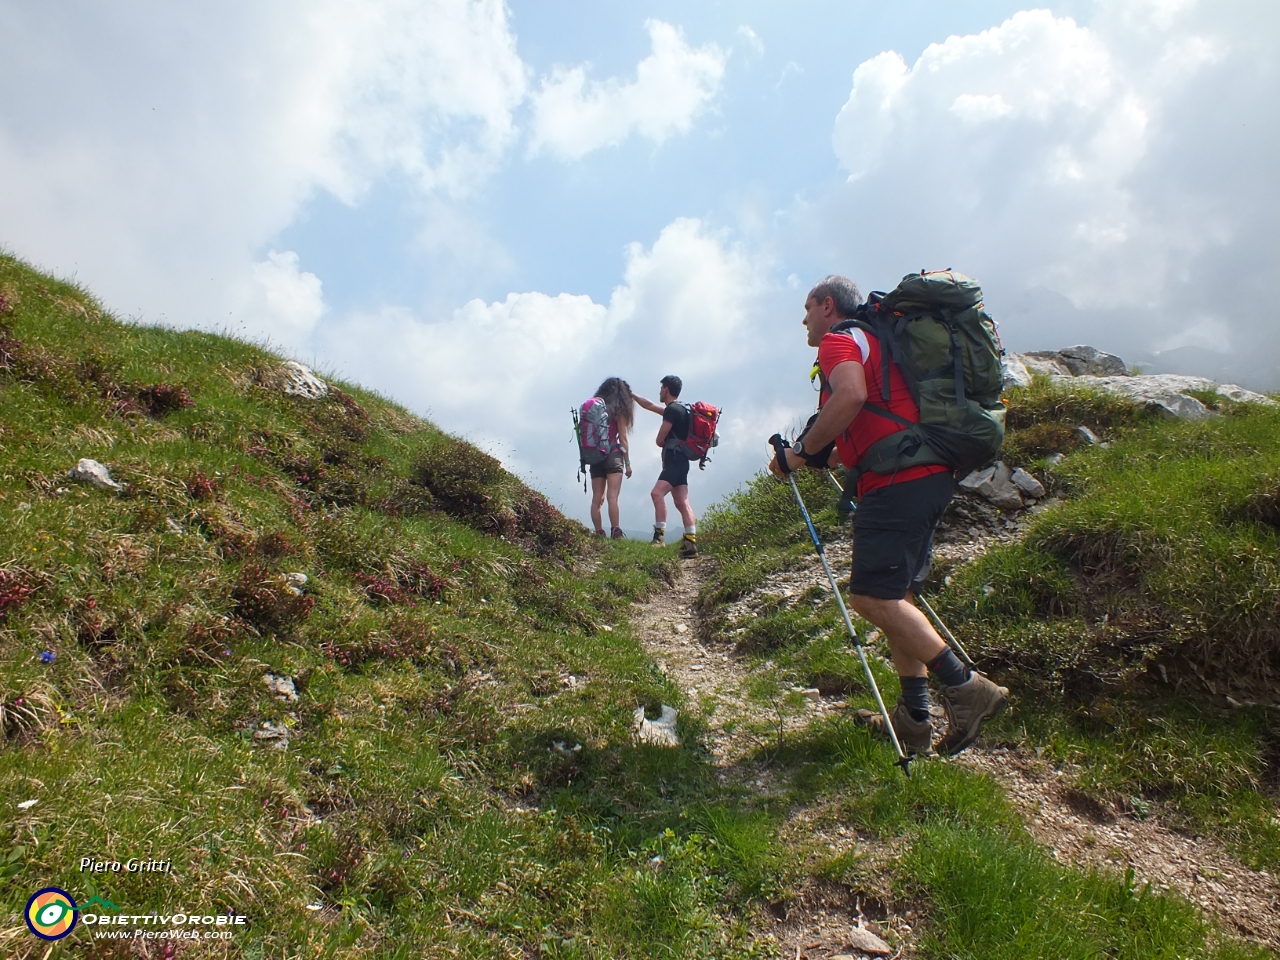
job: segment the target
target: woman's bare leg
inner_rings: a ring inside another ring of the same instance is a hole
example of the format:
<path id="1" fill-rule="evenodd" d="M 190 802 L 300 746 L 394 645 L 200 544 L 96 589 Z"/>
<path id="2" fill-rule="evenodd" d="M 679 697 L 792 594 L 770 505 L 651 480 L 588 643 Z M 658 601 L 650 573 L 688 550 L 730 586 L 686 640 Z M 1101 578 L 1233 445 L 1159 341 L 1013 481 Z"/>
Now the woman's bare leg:
<path id="1" fill-rule="evenodd" d="M 619 494 L 624 475 L 620 472 L 606 476 L 608 512 L 612 529 L 620 528 Z"/>
<path id="2" fill-rule="evenodd" d="M 605 498 L 606 486 L 606 478 L 596 478 L 591 478 L 592 486 L 592 499 L 590 509 L 590 514 L 596 533 L 603 533 L 601 506 Z"/>

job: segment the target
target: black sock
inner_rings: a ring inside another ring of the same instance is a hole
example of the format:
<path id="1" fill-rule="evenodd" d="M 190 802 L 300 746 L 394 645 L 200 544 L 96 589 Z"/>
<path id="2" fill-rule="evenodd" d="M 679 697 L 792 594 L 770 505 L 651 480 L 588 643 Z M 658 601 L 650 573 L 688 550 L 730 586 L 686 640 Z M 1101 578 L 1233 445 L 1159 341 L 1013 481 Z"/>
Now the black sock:
<path id="1" fill-rule="evenodd" d="M 929 718 L 928 682 L 927 677 L 900 677 L 901 695 L 903 702 L 913 719 L 921 723 Z"/>
<path id="2" fill-rule="evenodd" d="M 932 661 L 927 664 L 929 672 L 933 674 L 945 685 L 951 687 L 961 685 L 970 679 L 971 673 L 948 646 Z"/>

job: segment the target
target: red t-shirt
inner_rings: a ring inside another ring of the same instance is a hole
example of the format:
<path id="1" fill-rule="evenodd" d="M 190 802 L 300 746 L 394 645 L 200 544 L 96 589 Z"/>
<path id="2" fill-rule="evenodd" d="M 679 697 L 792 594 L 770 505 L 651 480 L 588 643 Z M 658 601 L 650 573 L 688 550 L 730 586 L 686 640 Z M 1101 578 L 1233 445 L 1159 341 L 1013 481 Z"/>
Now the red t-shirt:
<path id="1" fill-rule="evenodd" d="M 817 358 L 824 380 L 829 380 L 831 372 L 839 363 L 852 361 L 862 363 L 867 387 L 867 402 L 884 408 L 914 423 L 919 417 L 918 407 L 895 364 L 890 364 L 890 399 L 887 404 L 883 401 L 881 374 L 881 356 L 878 338 L 868 335 L 861 329 L 855 328 L 848 333 L 825 334 L 820 344 Z M 898 423 L 863 408 L 835 442 L 842 463 L 847 467 L 855 466 L 875 442 L 902 429 Z M 943 464 L 928 464 L 909 467 L 892 474 L 863 473 L 859 480 L 857 494 L 861 497 L 873 490 L 895 483 L 912 480 L 950 470 Z M 820 405 L 826 404 L 829 394 L 825 389 L 820 395 Z"/>

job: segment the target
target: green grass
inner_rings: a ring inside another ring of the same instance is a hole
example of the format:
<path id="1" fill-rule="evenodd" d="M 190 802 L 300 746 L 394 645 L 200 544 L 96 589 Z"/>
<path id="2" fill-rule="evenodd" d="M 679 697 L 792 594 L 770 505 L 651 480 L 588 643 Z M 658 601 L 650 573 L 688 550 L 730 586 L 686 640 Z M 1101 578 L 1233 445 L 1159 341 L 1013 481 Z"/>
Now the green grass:
<path id="1" fill-rule="evenodd" d="M 0 372 L 0 677 L 0 910 L 16 917 L 35 888 L 58 884 L 82 899 L 99 893 L 134 913 L 186 908 L 247 913 L 253 925 L 242 940 L 216 944 L 224 956 L 509 956 L 511 951 L 573 957 L 728 956 L 750 953 L 743 905 L 776 886 L 771 830 L 718 786 L 698 751 L 634 747 L 629 731 L 634 705 L 682 701 L 643 654 L 626 621 L 631 604 L 673 577 L 674 553 L 628 542 L 599 546 L 489 457 L 370 392 L 342 383 L 321 402 L 283 396 L 274 385 L 279 361 L 260 348 L 221 337 L 120 324 L 84 293 L 1 257 Z M 173 875 L 79 872 L 80 857 L 172 859 Z M 64 474 L 81 456 L 102 460 L 126 489 L 119 495 L 70 482 Z M 22 924 L 0 931 L 0 954 L 45 956 Z M 295 678 L 297 702 L 273 698 L 265 674 Z M 288 750 L 272 749 L 263 725 L 288 730 Z M 285 574 L 306 574 L 304 597 L 290 594 Z M 87 945 L 85 927 L 50 956 Z M 178 400 L 153 410 L 156 395 Z"/>
<path id="2" fill-rule="evenodd" d="M 1078 790 L 1137 815 L 1161 815 L 1174 828 L 1223 837 L 1236 855 L 1255 868 L 1276 869 L 1280 841 L 1275 766 L 1280 747 L 1272 711 L 1229 708 L 1221 692 L 1230 680 L 1273 690 L 1280 647 L 1277 641 L 1280 413 L 1224 403 L 1222 417 L 1196 423 L 1164 423 L 1124 399 L 1039 382 L 1010 396 L 1010 459 L 1030 465 L 1054 451 L 1070 454 L 1049 475 L 1065 503 L 1035 518 L 1022 542 L 995 547 L 970 566 L 954 568 L 934 604 L 987 671 L 1014 688 L 1013 709 L 987 728 L 995 741 L 1022 745 L 1072 770 Z M 909 847 L 898 872 L 901 896 L 921 902 L 930 919 L 922 951 L 929 956 L 1260 956 L 1228 942 L 1209 949 L 1202 919 L 1178 896 L 1160 896 L 1115 876 L 1071 870 L 1056 863 L 1030 839 L 994 784 L 956 767 L 917 762 L 911 782 L 885 774 L 884 746 L 839 722 L 786 742 L 777 757 L 793 771 L 796 796 L 807 803 L 842 796 L 841 817 Z M 762 475 L 704 523 L 703 543 L 723 571 L 702 593 L 714 626 L 759 665 L 767 658 L 788 681 L 850 693 L 853 706 L 873 706 L 831 601 L 819 594 L 765 605 L 730 623 L 723 609 L 811 550 L 788 486 Z M 806 501 L 832 532 L 834 495 L 817 475 L 803 475 Z M 859 864 L 844 857 L 821 868 L 820 875 L 859 883 Z M 1111 441 L 1108 448 L 1080 446 L 1074 426 L 1088 426 Z M 892 671 L 877 660 L 872 663 L 886 701 L 898 692 Z"/>
<path id="3" fill-rule="evenodd" d="M 810 858 L 808 845 L 782 839 L 788 803 L 836 803 L 844 820 L 904 846 L 892 877 L 901 902 L 925 907 L 923 956 L 1099 956 L 1248 955 L 1207 946 L 1208 929 L 1178 901 L 1056 866 L 1027 838 L 994 783 L 951 766 L 919 764 L 909 783 L 890 764 L 887 749 L 846 723 L 826 722 L 780 738 L 761 728 L 760 751 L 782 778 L 783 803 L 768 802 L 711 767 L 696 713 L 644 653 L 627 620 L 632 604 L 674 580 L 674 553 L 631 542 L 599 544 L 487 456 L 373 393 L 343 383 L 323 402 L 284 397 L 275 386 L 279 360 L 259 347 L 216 336 L 118 323 L 82 290 L 0 258 L 0 569 L 0 911 L 15 917 L 42 885 L 107 897 L 131 913 L 191 909 L 248 914 L 250 929 L 199 954 L 244 958 L 405 957 L 739 958 L 777 955 L 758 918 L 814 876 L 860 890 L 857 863 Z M 1265 718 L 1249 712 L 1158 742 L 1179 759 L 1159 768 L 1188 818 L 1220 818 L 1248 849 L 1261 849 L 1274 809 L 1259 799 L 1248 835 L 1237 812 L 1260 774 Z M 762 478 L 711 516 L 704 538 L 722 566 L 700 602 L 713 614 L 811 551 L 787 487 Z M 760 617 L 744 645 L 777 664 L 756 693 L 786 713 L 793 680 L 862 693 L 861 669 L 843 641 L 829 596 L 817 591 Z M 1020 710 L 1003 731 L 1072 759 L 1103 756 L 1103 736 L 1086 716 Z M 49 949 L 12 923 L 0 929 L 0 955 L 126 957 L 81 928 Z M 1135 719 L 1094 770 L 1097 792 L 1153 793 L 1148 779 L 1124 779 L 1121 761 L 1152 739 Z M 666 702 L 682 708 L 680 749 L 637 746 L 629 733 L 633 709 Z M 172 859 L 172 875 L 80 872 L 83 857 Z M 67 481 L 64 474 L 82 456 L 104 461 L 126 488 L 118 495 Z M 807 474 L 800 483 L 824 537 L 835 530 L 834 491 Z M 1229 523 L 1266 523 L 1272 487 L 1251 496 L 1241 485 Z M 265 674 L 295 679 L 297 702 L 274 698 Z M 891 669 L 873 662 L 887 697 L 897 692 Z M 1018 889 L 1009 917 L 983 915 Z M 1040 940 L 1028 939 L 1031 915 L 1047 924 Z M 1088 591 L 1068 615 L 1087 622 Z M 288 750 L 273 749 L 270 732 L 287 730 Z M 301 597 L 289 590 L 295 573 L 308 576 Z"/>

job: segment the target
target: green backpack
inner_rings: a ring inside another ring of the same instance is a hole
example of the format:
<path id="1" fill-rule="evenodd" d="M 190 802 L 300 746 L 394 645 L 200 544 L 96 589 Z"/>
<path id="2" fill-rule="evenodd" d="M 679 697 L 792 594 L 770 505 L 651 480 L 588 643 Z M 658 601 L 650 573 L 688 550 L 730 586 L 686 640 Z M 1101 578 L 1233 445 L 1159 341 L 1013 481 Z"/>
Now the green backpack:
<path id="1" fill-rule="evenodd" d="M 995 462 L 1004 437 L 1005 406 L 1001 403 L 1003 350 L 994 322 L 984 309 L 981 288 L 975 281 L 949 270 L 907 275 L 889 294 L 873 292 L 852 318 L 834 326 L 831 332 L 846 332 L 855 326 L 877 337 L 881 346 L 883 407 L 867 401 L 864 408 L 905 428 L 875 443 L 853 469 L 859 476 L 868 470 L 884 475 L 915 465 L 944 463 L 961 476 Z M 890 393 L 889 363 L 896 364 L 918 406 L 921 420 L 916 424 L 887 410 Z"/>

